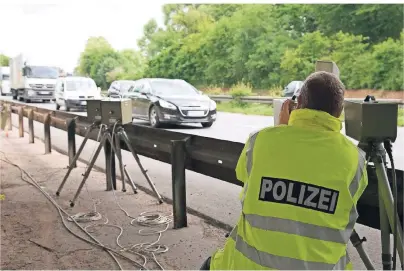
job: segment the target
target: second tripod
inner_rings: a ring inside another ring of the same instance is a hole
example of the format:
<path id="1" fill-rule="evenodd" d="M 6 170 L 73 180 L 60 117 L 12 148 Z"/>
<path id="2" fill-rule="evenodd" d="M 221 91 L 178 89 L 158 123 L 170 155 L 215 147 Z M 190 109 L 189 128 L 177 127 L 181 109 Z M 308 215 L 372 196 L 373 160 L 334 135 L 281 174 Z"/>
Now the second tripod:
<path id="1" fill-rule="evenodd" d="M 125 183 L 125 175 L 128 180 L 135 194 L 137 193 L 137 189 L 127 170 L 125 165 L 123 164 L 120 144 L 122 140 L 135 159 L 142 173 L 151 187 L 160 204 L 163 203 L 162 198 L 147 173 L 140 161 L 139 157 L 133 148 L 127 135 L 122 126 L 118 126 L 116 130 L 114 125 L 113 129 L 107 128 L 102 128 L 105 126 L 101 124 L 100 130 L 101 138 L 98 146 L 84 174 L 83 173 L 83 178 L 74 197 L 69 206 L 73 207 L 77 198 L 79 195 L 102 149 L 105 143 L 110 143 L 112 149 L 118 159 L 122 183 L 122 191 L 126 192 Z M 73 166 L 78 159 L 88 139 L 91 132 L 95 127 L 95 125 L 91 125 L 87 132 L 85 137 L 78 151 L 70 165 L 66 174 L 56 193 L 58 197 L 67 180 L 74 166 Z M 107 177 L 107 183 L 112 178 L 109 175 L 110 170 L 106 169 Z M 109 165 L 105 165 L 108 167 L 112 167 L 112 163 Z M 115 187 L 111 188 L 115 190 Z"/>

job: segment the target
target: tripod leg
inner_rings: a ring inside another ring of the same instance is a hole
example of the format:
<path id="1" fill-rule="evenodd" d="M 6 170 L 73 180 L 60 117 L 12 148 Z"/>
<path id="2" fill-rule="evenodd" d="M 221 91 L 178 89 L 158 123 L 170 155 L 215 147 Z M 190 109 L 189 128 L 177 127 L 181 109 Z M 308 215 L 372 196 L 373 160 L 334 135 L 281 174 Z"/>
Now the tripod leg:
<path id="1" fill-rule="evenodd" d="M 379 200 L 382 200 L 384 208 L 383 208 L 388 220 L 390 226 L 394 225 L 393 198 L 392 192 L 388 180 L 386 169 L 383 162 L 377 161 L 373 161 L 376 169 L 376 173 L 378 181 Z M 397 236 L 397 248 L 399 255 L 400 261 L 403 265 L 404 261 L 403 256 L 403 249 L 404 251 L 403 242 L 402 229 L 401 224 L 399 220 L 397 220 L 398 227 Z M 380 209 L 380 203 L 379 206 Z M 392 252 L 395 253 L 397 252 Z"/>
<path id="2" fill-rule="evenodd" d="M 91 125 L 86 133 L 85 137 L 76 154 L 73 159 L 71 164 L 68 166 L 68 170 L 64 177 L 64 178 L 58 189 L 56 193 L 57 196 L 59 196 L 61 191 L 63 188 L 70 174 L 74 167 L 72 166 L 75 164 L 79 157 L 86 143 L 89 138 L 90 133 L 93 129 L 94 128 L 93 125 Z"/>
<path id="3" fill-rule="evenodd" d="M 383 202 L 381 193 L 379 193 L 379 208 L 380 224 L 381 244 L 382 256 L 381 254 L 383 269 L 384 270 L 391 270 L 392 268 L 392 258 L 390 242 L 390 227 L 387 215 L 384 204 Z"/>
<path id="4" fill-rule="evenodd" d="M 160 195 L 155 186 L 149 177 L 147 173 L 147 170 L 144 169 L 137 154 L 134 150 L 127 136 L 125 131 L 121 131 L 119 134 L 124 141 L 128 148 L 131 152 L 137 163 L 142 172 L 152 189 L 158 199 L 160 204 L 164 203 L 163 202 L 161 195 Z"/>
<path id="5" fill-rule="evenodd" d="M 118 159 L 121 176 L 122 184 L 122 192 L 126 192 L 126 188 L 124 171 L 122 159 L 122 154 L 120 146 L 120 138 L 115 134 L 111 135 L 108 135 L 108 140 L 110 141 L 111 145 L 112 148 Z M 114 139 L 113 141 L 112 143 L 112 139 Z"/>
<path id="6" fill-rule="evenodd" d="M 369 270 L 375 270 L 375 268 L 373 264 L 368 255 L 364 249 L 362 244 L 365 240 L 366 242 L 366 238 L 361 239 L 355 229 L 354 229 L 350 237 L 350 240 L 352 244 L 357 250 L 358 253 L 364 264 L 368 271 Z"/>
<path id="7" fill-rule="evenodd" d="M 106 138 L 106 133 L 102 138 L 96 151 L 86 171 L 78 189 L 73 199 L 74 200 L 71 200 L 70 206 L 73 207 L 77 198 L 79 195 L 91 171 L 93 167 L 95 162 L 97 159 L 102 148 L 107 137 Z"/>
<path id="8" fill-rule="evenodd" d="M 124 165 L 124 170 L 126 177 L 129 181 L 130 185 L 131 184 L 134 194 L 137 194 L 137 188 L 135 184 L 129 174 L 126 168 L 126 165 Z"/>
<path id="9" fill-rule="evenodd" d="M 118 159 L 120 167 L 121 172 L 121 176 L 124 176 L 124 174 L 129 181 L 129 182 L 135 194 L 137 194 L 137 190 L 136 186 L 130 176 L 127 170 L 125 165 L 123 165 L 122 153 L 120 147 L 121 146 L 113 146 L 111 143 L 112 148 Z M 125 185 L 125 182 L 124 177 L 121 178 Z M 120 140 L 119 136 L 118 135 L 116 139 L 118 139 Z M 126 193 L 126 189 L 122 191 Z"/>

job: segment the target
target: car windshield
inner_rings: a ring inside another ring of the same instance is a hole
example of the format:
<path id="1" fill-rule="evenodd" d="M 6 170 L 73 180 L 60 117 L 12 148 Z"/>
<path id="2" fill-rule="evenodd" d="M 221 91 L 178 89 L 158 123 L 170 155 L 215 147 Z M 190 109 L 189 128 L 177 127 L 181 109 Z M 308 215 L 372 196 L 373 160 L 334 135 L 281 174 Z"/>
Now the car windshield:
<path id="1" fill-rule="evenodd" d="M 69 91 L 89 91 L 96 90 L 97 88 L 95 82 L 92 80 L 85 79 L 81 80 L 70 80 L 66 82 L 66 90 Z"/>
<path id="2" fill-rule="evenodd" d="M 28 74 L 27 72 L 27 77 L 32 78 L 38 78 L 55 79 L 59 77 L 59 72 L 57 68 L 42 66 L 29 66 L 30 67 L 27 67 Z"/>
<path id="3" fill-rule="evenodd" d="M 119 83 L 119 87 L 120 91 L 125 92 L 127 92 L 130 87 L 134 84 L 134 81 L 120 81 Z"/>
<path id="4" fill-rule="evenodd" d="M 2 76 L 2 80 L 9 80 L 9 75 L 7 74 L 3 74 Z"/>
<path id="5" fill-rule="evenodd" d="M 153 90 L 154 90 L 156 95 L 183 95 L 190 96 L 199 95 L 198 91 L 191 85 L 190 84 L 183 81 L 160 80 L 159 80 L 154 80 L 156 81 L 151 81 L 151 85 Z"/>

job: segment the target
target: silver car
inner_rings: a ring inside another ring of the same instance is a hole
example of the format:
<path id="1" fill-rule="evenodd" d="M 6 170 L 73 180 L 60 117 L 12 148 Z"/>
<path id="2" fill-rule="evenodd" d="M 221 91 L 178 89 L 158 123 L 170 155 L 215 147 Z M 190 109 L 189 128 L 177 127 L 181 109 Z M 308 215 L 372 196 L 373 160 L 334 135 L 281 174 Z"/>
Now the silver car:
<path id="1" fill-rule="evenodd" d="M 135 81 L 127 80 L 119 80 L 112 82 L 107 92 L 108 97 L 118 96 L 128 91 L 131 86 L 135 83 Z"/>
<path id="2" fill-rule="evenodd" d="M 298 90 L 302 87 L 303 83 L 303 81 L 292 81 L 287 85 L 283 91 L 283 96 L 286 97 L 292 97 L 295 93 Z"/>

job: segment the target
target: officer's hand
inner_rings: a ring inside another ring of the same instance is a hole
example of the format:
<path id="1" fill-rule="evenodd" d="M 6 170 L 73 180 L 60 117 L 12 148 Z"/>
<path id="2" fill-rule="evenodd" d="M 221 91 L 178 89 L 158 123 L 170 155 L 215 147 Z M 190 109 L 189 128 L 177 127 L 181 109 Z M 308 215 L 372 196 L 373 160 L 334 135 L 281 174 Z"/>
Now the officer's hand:
<path id="1" fill-rule="evenodd" d="M 287 99 L 282 105 L 281 110 L 279 114 L 279 121 L 278 125 L 283 125 L 281 124 L 287 125 L 290 117 L 290 111 L 293 101 L 289 99 Z"/>

